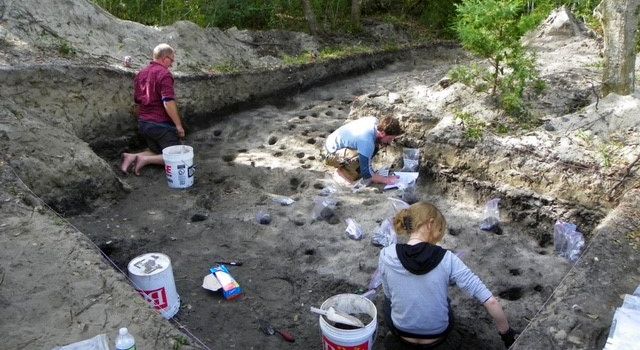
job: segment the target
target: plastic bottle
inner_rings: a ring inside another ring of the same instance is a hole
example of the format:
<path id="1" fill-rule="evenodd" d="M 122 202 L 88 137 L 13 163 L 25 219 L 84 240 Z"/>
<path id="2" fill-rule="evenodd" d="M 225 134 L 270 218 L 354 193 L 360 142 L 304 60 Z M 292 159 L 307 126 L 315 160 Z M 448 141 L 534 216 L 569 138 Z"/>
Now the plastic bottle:
<path id="1" fill-rule="evenodd" d="M 135 341 L 134 336 L 129 333 L 127 328 L 125 327 L 119 329 L 118 335 L 116 339 L 115 346 L 116 350 L 136 350 Z"/>

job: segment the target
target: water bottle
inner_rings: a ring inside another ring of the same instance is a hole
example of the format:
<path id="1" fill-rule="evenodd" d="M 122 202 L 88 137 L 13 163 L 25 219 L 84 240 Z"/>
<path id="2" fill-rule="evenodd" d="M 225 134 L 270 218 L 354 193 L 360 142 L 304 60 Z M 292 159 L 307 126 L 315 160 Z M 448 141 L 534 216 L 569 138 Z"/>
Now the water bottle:
<path id="1" fill-rule="evenodd" d="M 134 337 L 129 333 L 127 327 L 119 328 L 119 332 L 116 339 L 115 346 L 116 350 L 136 350 L 135 341 Z"/>

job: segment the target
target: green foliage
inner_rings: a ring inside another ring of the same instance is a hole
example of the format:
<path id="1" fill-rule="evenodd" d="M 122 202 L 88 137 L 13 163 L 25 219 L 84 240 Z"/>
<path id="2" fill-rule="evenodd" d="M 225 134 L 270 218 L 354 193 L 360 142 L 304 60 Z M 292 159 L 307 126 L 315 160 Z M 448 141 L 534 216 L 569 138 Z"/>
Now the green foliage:
<path id="1" fill-rule="evenodd" d="M 472 87 L 477 91 L 482 91 L 486 90 L 486 84 L 491 78 L 490 72 L 485 68 L 473 62 L 470 66 L 464 66 L 462 65 L 456 66 L 449 71 L 448 74 L 449 78 L 455 82 L 459 82 L 471 87 Z"/>
<path id="2" fill-rule="evenodd" d="M 329 47 L 324 49 L 319 53 L 319 57 L 320 61 L 324 61 L 338 59 L 346 57 L 360 54 L 364 54 L 373 53 L 374 49 L 370 47 L 362 45 L 357 45 L 353 46 L 347 46 Z"/>
<path id="3" fill-rule="evenodd" d="M 212 66 L 210 70 L 215 73 L 225 74 L 229 74 L 236 73 L 243 71 L 245 68 L 239 64 L 234 61 L 229 60 L 231 61 L 226 61 Z"/>
<path id="4" fill-rule="evenodd" d="M 285 65 L 289 65 L 296 66 L 307 64 L 314 62 L 315 58 L 315 55 L 311 53 L 307 52 L 297 56 L 293 56 L 285 55 L 282 59 Z"/>
<path id="5" fill-rule="evenodd" d="M 175 336 L 174 339 L 173 350 L 178 350 L 182 349 L 183 346 L 188 345 L 189 345 L 189 339 L 183 336 Z"/>
<path id="6" fill-rule="evenodd" d="M 483 77 L 489 84 L 499 104 L 504 111 L 519 122 L 529 122 L 530 116 L 523 98 L 528 87 L 532 87 L 535 94 L 540 93 L 544 88 L 544 83 L 538 78 L 538 74 L 535 68 L 535 58 L 523 48 L 520 41 L 523 35 L 537 24 L 538 18 L 531 14 L 529 3 L 523 0 L 465 0 L 460 4 L 456 6 L 458 17 L 454 25 L 455 30 L 465 48 L 481 57 L 489 60 L 492 67 L 490 79 Z"/>
<path id="7" fill-rule="evenodd" d="M 75 50 L 68 41 L 64 40 L 61 40 L 58 47 L 58 52 L 63 56 L 72 56 L 76 54 Z"/>
<path id="8" fill-rule="evenodd" d="M 477 141 L 481 139 L 484 133 L 486 125 L 483 121 L 477 118 L 473 115 L 469 113 L 465 112 L 458 112 L 454 114 L 456 120 L 460 120 L 462 124 L 465 129 L 464 137 L 468 140 L 473 141 Z"/>

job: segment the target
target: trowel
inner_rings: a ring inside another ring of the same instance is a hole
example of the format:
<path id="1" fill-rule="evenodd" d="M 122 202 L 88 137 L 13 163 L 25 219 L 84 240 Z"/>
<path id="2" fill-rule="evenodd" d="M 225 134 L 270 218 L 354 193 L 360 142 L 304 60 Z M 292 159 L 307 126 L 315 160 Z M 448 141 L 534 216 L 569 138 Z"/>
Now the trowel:
<path id="1" fill-rule="evenodd" d="M 313 307 L 310 307 L 310 311 L 314 313 L 326 316 L 328 320 L 333 322 L 351 326 L 361 328 L 365 327 L 364 323 L 356 317 L 346 313 L 335 310 L 332 306 L 325 310 Z"/>

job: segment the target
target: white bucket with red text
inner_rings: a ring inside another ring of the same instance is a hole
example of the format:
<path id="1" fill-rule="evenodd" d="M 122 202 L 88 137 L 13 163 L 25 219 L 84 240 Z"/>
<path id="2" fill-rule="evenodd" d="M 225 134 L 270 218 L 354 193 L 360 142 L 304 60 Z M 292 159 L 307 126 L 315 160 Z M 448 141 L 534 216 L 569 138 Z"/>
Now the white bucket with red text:
<path id="1" fill-rule="evenodd" d="M 134 285 L 134 287 L 141 295 L 146 300 L 167 319 L 172 318 L 178 311 L 180 307 L 180 299 L 176 289 L 170 258 L 166 255 L 161 253 L 148 253 L 139 256 L 131 260 L 128 265 L 129 276 Z"/>
<path id="2" fill-rule="evenodd" d="M 194 155 L 192 146 L 180 145 L 166 147 L 162 150 L 162 154 L 165 165 L 165 173 L 168 185 L 171 188 L 178 188 L 176 189 L 188 188 L 192 186 L 194 182 L 195 167 L 193 163 Z"/>
<path id="3" fill-rule="evenodd" d="M 345 312 L 352 315 L 365 314 L 369 315 L 372 319 L 363 328 L 349 329 L 338 328 L 326 320 L 325 316 L 319 316 L 320 327 L 322 334 L 322 338 L 323 350 L 372 350 L 376 335 L 377 327 L 377 309 L 372 301 L 363 296 L 355 294 L 339 294 L 328 299 L 321 305 L 320 309 L 328 310 L 330 306 L 339 311 Z"/>

